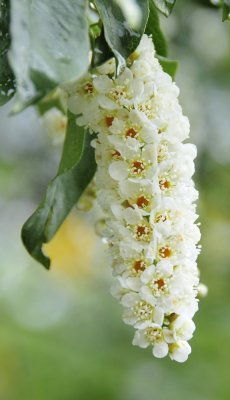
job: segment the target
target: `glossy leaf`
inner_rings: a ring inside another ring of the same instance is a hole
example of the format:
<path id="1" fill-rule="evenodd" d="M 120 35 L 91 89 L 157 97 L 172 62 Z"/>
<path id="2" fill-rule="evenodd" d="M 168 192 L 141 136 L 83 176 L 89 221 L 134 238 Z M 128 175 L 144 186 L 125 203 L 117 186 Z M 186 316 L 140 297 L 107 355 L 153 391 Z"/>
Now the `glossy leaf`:
<path id="1" fill-rule="evenodd" d="M 113 54 L 105 39 L 104 32 L 102 29 L 100 36 L 97 37 L 94 42 L 93 51 L 92 61 L 91 64 L 92 68 L 94 68 L 101 65 L 113 57 Z"/>
<path id="2" fill-rule="evenodd" d="M 126 8 L 127 2 L 120 2 L 113 0 L 96 0 L 94 1 L 104 26 L 104 32 L 105 38 L 117 61 L 117 72 L 120 73 L 125 66 L 125 59 L 135 50 L 138 45 L 145 30 L 148 18 L 149 11 L 148 0 L 136 0 L 134 4 L 137 10 L 138 19 L 129 19 L 132 13 Z"/>
<path id="3" fill-rule="evenodd" d="M 176 0 L 149 0 L 152 1 L 158 10 L 166 16 L 168 17 L 170 14 L 175 4 Z"/>
<path id="4" fill-rule="evenodd" d="M 15 112 L 19 111 L 29 105 L 34 103 L 52 90 L 60 84 L 76 79 L 87 70 L 89 61 L 88 59 L 89 47 L 88 26 L 86 16 L 86 0 L 60 0 L 56 1 L 44 0 L 11 0 L 11 20 L 12 46 L 10 52 L 10 62 L 15 74 L 17 82 L 17 102 L 15 108 Z"/>
<path id="5" fill-rule="evenodd" d="M 157 54 L 158 54 L 165 57 L 167 56 L 167 45 L 166 40 L 162 32 L 160 27 L 160 23 L 158 13 L 155 6 L 154 6 L 153 2 L 150 1 L 149 6 L 149 17 L 145 32 L 149 35 L 151 35 Z"/>
<path id="6" fill-rule="evenodd" d="M 10 19 L 10 9 L 9 11 L 10 5 L 9 0 L 2 0 L 0 3 L 0 106 L 7 102 L 11 99 L 15 92 L 15 80 L 14 75 L 10 67 L 8 60 L 8 52 L 10 45 L 10 35 L 9 31 Z"/>
<path id="7" fill-rule="evenodd" d="M 224 0 L 223 5 L 223 10 L 222 19 L 223 21 L 228 20 L 230 20 L 230 0 Z"/>
<path id="8" fill-rule="evenodd" d="M 42 252 L 42 245 L 50 241 L 62 223 L 92 179 L 96 169 L 94 151 L 90 144 L 92 137 L 81 127 L 76 127 L 76 116 L 69 112 L 68 117 L 68 123 L 65 143 L 64 144 L 62 157 L 57 175 L 49 184 L 44 198 L 38 208 L 26 222 L 22 229 L 22 240 L 29 253 L 38 261 L 48 269 L 50 265 L 50 259 Z"/>
<path id="9" fill-rule="evenodd" d="M 174 60 L 171 60 L 167 58 L 161 56 L 157 56 L 158 59 L 164 71 L 165 72 L 169 74 L 172 78 L 174 80 L 176 73 L 178 65 L 178 61 Z"/>
<path id="10" fill-rule="evenodd" d="M 219 4 L 214 4 L 210 1 L 212 0 L 194 0 L 195 2 L 203 6 L 210 8 L 217 8 L 215 7 Z"/>
<path id="11" fill-rule="evenodd" d="M 149 17 L 145 32 L 149 35 L 151 35 L 157 55 L 157 57 L 164 71 L 170 75 L 174 80 L 177 69 L 178 63 L 179 62 L 166 58 L 167 54 L 167 45 L 166 40 L 161 30 L 160 26 L 160 22 L 157 10 L 152 1 L 149 2 L 150 10 Z"/>

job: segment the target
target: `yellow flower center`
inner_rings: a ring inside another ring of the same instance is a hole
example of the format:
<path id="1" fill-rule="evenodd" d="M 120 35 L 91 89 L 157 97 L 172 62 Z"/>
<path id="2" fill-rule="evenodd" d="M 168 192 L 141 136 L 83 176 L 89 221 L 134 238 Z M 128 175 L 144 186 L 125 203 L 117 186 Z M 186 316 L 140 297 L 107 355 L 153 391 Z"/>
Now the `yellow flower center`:
<path id="1" fill-rule="evenodd" d="M 138 175 L 142 174 L 142 173 L 145 169 L 145 165 L 143 161 L 133 161 L 132 165 L 131 166 L 131 173 L 134 175 Z"/>
<path id="2" fill-rule="evenodd" d="M 140 321 L 151 319 L 153 315 L 153 307 L 149 304 L 144 301 L 140 301 L 140 302 L 135 303 L 137 304 L 133 307 L 133 311 L 134 315 L 138 318 L 136 319 Z"/>
<path id="3" fill-rule="evenodd" d="M 121 154 L 120 152 L 116 150 L 112 150 L 111 153 L 113 159 L 118 160 L 122 159 Z"/>
<path id="4" fill-rule="evenodd" d="M 167 213 L 165 212 L 163 213 L 157 213 L 155 217 L 155 222 L 157 223 L 161 222 L 165 222 L 167 219 Z"/>
<path id="5" fill-rule="evenodd" d="M 144 209 L 145 208 L 149 205 L 150 201 L 146 196 L 142 195 L 141 196 L 137 198 L 136 202 L 137 206 Z"/>
<path id="6" fill-rule="evenodd" d="M 94 87 L 92 83 L 91 82 L 87 82 L 84 86 L 84 90 L 85 94 L 88 94 L 89 95 L 93 93 L 94 91 Z"/>
<path id="7" fill-rule="evenodd" d="M 110 127 L 112 125 L 114 118 L 113 116 L 106 116 L 105 119 L 105 123 L 107 127 Z"/>
<path id="8" fill-rule="evenodd" d="M 152 233 L 152 229 L 150 225 L 144 224 L 138 224 L 140 225 L 136 225 L 134 229 L 134 237 L 138 240 L 140 240 L 148 242 L 150 241 Z"/>
<path id="9" fill-rule="evenodd" d="M 126 130 L 125 135 L 126 137 L 137 138 L 139 134 L 138 131 L 134 128 L 130 128 Z"/>
<path id="10" fill-rule="evenodd" d="M 161 258 L 167 258 L 171 257 L 172 253 L 172 249 L 168 246 L 164 246 L 159 249 L 159 254 Z"/>
<path id="11" fill-rule="evenodd" d="M 165 178 L 164 178 L 160 180 L 159 183 L 160 187 L 162 191 L 169 189 L 171 186 L 171 182 Z"/>
<path id="12" fill-rule="evenodd" d="M 145 332 L 145 335 L 148 341 L 149 342 L 153 344 L 156 342 L 161 341 L 162 339 L 162 329 L 160 328 L 154 327 L 156 328 L 150 327 L 152 328 L 147 328 Z"/>
<path id="13" fill-rule="evenodd" d="M 144 271 L 146 267 L 146 265 L 144 261 L 142 260 L 136 260 L 133 264 L 133 268 L 134 270 L 137 274 Z"/>

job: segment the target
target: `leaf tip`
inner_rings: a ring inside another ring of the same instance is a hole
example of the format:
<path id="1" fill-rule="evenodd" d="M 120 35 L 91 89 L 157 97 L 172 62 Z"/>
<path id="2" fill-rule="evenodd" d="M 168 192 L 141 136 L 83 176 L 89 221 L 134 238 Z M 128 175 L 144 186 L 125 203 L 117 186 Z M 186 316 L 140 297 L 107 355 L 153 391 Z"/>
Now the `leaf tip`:
<path id="1" fill-rule="evenodd" d="M 21 233 L 21 239 L 24 246 L 29 254 L 38 262 L 45 267 L 45 269 L 49 270 L 51 265 L 50 258 L 45 255 L 42 250 L 39 243 L 36 247 L 34 244 L 33 239 L 31 242 L 30 232 L 28 228 L 27 221 L 26 221 L 22 228 Z"/>

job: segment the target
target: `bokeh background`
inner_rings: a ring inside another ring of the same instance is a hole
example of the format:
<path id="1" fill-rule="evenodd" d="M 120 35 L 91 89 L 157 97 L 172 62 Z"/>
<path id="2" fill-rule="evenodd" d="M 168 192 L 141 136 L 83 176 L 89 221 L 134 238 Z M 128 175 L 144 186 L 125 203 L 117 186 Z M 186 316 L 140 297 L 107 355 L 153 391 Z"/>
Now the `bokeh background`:
<path id="1" fill-rule="evenodd" d="M 200 310 L 195 319 L 197 330 L 191 342 L 193 350 L 188 362 L 181 365 L 167 359 L 159 360 L 153 358 L 150 349 L 142 350 L 131 345 L 133 329 L 124 325 L 121 319 L 122 308 L 111 296 L 109 292 L 111 277 L 105 246 L 94 232 L 95 213 L 74 210 L 47 249 L 53 261 L 52 271 L 47 272 L 28 256 L 20 241 L 20 229 L 23 223 L 39 203 L 48 181 L 55 173 L 60 155 L 60 146 L 54 146 L 35 110 L 31 108 L 19 115 L 12 117 L 8 116 L 12 104 L 2 107 L 0 114 L 0 400 L 140 400 L 175 400 L 229 400 L 230 320 L 229 316 L 230 296 L 230 130 L 230 24 L 221 22 L 221 14 L 211 8 L 204 8 L 194 1 L 179 2 L 168 20 L 162 19 L 162 26 L 169 40 L 171 57 L 180 60 L 180 67 L 176 79 L 181 89 L 181 102 L 191 122 L 191 141 L 198 145 L 195 180 L 200 192 L 199 209 L 202 234 L 202 253 L 199 259 L 202 281 L 209 286 L 209 295 L 200 302 Z"/>

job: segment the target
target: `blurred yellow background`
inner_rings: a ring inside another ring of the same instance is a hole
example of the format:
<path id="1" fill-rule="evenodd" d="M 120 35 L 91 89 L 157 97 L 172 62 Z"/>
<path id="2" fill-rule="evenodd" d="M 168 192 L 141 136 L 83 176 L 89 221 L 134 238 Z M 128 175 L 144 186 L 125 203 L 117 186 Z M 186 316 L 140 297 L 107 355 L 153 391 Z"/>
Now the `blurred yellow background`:
<path id="1" fill-rule="evenodd" d="M 23 223 L 39 203 L 48 181 L 55 173 L 60 155 L 60 147 L 53 147 L 34 109 L 30 109 L 14 117 L 7 117 L 12 104 L 2 107 L 0 114 L 0 283 L 0 400 L 155 400 L 229 400 L 230 320 L 229 316 L 230 298 L 230 119 L 229 109 L 230 99 L 230 29 L 228 23 L 223 24 L 219 13 L 209 8 L 204 8 L 192 1 L 178 2 L 172 15 L 168 20 L 162 20 L 163 29 L 169 38 L 171 57 L 180 60 L 180 66 L 176 80 L 181 89 L 181 102 L 191 122 L 191 141 L 198 145 L 197 169 L 195 179 L 200 192 L 199 210 L 202 234 L 202 251 L 199 261 L 202 281 L 209 286 L 209 296 L 200 302 L 200 310 L 195 319 L 197 329 L 191 343 L 193 351 L 188 361 L 181 366 L 167 359 L 159 360 L 153 358 L 150 350 L 142 350 L 131 345 L 133 329 L 124 325 L 121 319 L 122 308 L 110 295 L 111 276 L 106 247 L 94 233 L 95 212 L 84 213 L 75 208 L 46 250 L 52 259 L 53 267 L 49 273 L 28 256 L 20 241 L 20 229 Z"/>

